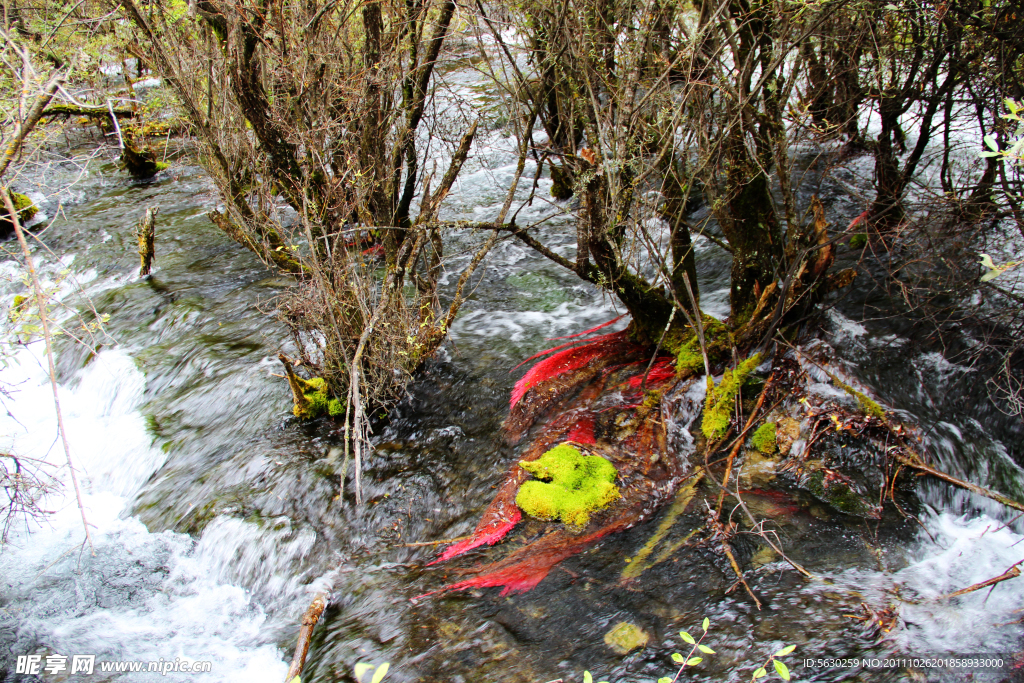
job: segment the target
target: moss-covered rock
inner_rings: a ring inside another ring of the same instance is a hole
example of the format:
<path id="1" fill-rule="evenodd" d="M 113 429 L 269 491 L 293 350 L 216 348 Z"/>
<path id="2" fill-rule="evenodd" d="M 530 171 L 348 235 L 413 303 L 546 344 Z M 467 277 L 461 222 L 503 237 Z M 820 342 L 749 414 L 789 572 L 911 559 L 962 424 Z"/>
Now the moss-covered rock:
<path id="1" fill-rule="evenodd" d="M 537 478 L 523 483 L 516 497 L 516 504 L 528 515 L 544 520 L 559 520 L 568 525 L 581 528 L 588 524 L 592 513 L 609 505 L 620 497 L 619 488 L 614 484 L 617 474 L 614 464 L 599 456 L 585 456 L 576 448 L 568 444 L 562 444 L 548 451 L 537 460 L 519 463 L 522 468 Z"/>
<path id="2" fill-rule="evenodd" d="M 13 191 L 9 191 L 9 195 L 17 212 L 19 221 L 23 225 L 34 217 L 39 210 L 28 196 Z M 12 233 L 14 229 L 13 223 L 8 219 L 6 210 L 0 210 L 0 235 L 6 236 Z"/>
<path id="3" fill-rule="evenodd" d="M 778 448 L 776 433 L 777 425 L 773 422 L 766 422 L 759 427 L 754 433 L 752 437 L 752 444 L 757 450 L 766 455 L 774 454 Z"/>

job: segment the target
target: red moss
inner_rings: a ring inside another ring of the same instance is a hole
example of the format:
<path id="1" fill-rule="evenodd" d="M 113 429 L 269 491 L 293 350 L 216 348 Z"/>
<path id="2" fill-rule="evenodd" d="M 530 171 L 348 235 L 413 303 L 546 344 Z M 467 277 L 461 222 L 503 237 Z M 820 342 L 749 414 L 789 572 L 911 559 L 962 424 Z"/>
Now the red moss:
<path id="1" fill-rule="evenodd" d="M 548 535 L 503 559 L 478 569 L 479 575 L 412 598 L 417 599 L 443 592 L 463 590 L 476 587 L 503 587 L 501 596 L 526 592 L 537 586 L 548 574 L 553 567 L 565 559 L 582 551 L 601 538 L 622 528 L 620 522 L 614 522 L 589 535 L 578 537 L 559 532 Z"/>
<path id="2" fill-rule="evenodd" d="M 650 371 L 646 373 L 646 385 L 648 389 L 666 381 L 676 379 L 675 358 L 667 356 L 658 359 L 651 367 Z M 631 389 L 636 390 L 644 386 L 645 378 L 644 372 L 629 379 L 627 384 Z"/>
<path id="3" fill-rule="evenodd" d="M 446 561 L 482 545 L 492 545 L 501 539 L 511 531 L 522 518 L 522 512 L 516 507 L 509 515 L 509 519 L 501 520 L 496 520 L 486 523 L 479 524 L 471 537 L 450 546 L 435 560 L 426 566 Z"/>
<path id="4" fill-rule="evenodd" d="M 622 319 L 627 314 L 623 314 L 609 321 L 584 331 L 561 337 L 556 337 L 549 339 L 552 340 L 569 339 L 581 337 L 592 333 L 600 329 L 602 329 L 615 323 Z"/>
<path id="5" fill-rule="evenodd" d="M 617 332 L 596 337 L 583 345 L 569 348 L 535 364 L 515 385 L 511 396 L 510 407 L 514 407 L 530 388 L 564 374 L 583 367 L 613 350 L 613 343 L 625 340 L 625 332 Z M 524 363 L 576 343 L 571 342 L 540 352 L 529 358 Z"/>
<path id="6" fill-rule="evenodd" d="M 594 425 L 594 419 L 592 415 L 583 415 L 566 435 L 566 441 L 570 441 L 581 444 L 591 445 L 595 443 Z"/>

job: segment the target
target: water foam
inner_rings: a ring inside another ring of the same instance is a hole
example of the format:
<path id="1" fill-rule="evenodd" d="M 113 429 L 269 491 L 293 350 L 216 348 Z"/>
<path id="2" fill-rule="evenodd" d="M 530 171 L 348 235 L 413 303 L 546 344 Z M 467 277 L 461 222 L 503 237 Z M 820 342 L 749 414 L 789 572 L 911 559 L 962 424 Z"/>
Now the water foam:
<path id="1" fill-rule="evenodd" d="M 83 546 L 84 532 L 57 435 L 51 390 L 37 344 L 20 351 L 0 376 L 16 390 L 7 407 L 11 414 L 0 416 L 0 432 L 7 435 L 11 452 L 51 463 L 45 467 L 64 483 L 63 490 L 42 500 L 42 508 L 54 511 L 42 524 L 24 524 L 14 532 L 0 560 L 4 609 L 0 614 L 0 637 L 5 645 L 0 664 L 13 671 L 15 656 L 26 654 L 95 654 L 98 661 L 182 659 L 213 662 L 209 674 L 126 674 L 119 680 L 258 681 L 281 681 L 287 669 L 277 648 L 260 638 L 267 617 L 244 590 L 219 579 L 221 559 L 185 535 L 171 532 L 150 533 L 138 519 L 126 516 L 133 498 L 164 462 L 164 454 L 153 447 L 139 410 L 146 381 L 129 356 L 117 349 L 104 350 L 80 373 L 77 387 L 60 387 L 62 411 L 91 529 L 94 552 Z"/>

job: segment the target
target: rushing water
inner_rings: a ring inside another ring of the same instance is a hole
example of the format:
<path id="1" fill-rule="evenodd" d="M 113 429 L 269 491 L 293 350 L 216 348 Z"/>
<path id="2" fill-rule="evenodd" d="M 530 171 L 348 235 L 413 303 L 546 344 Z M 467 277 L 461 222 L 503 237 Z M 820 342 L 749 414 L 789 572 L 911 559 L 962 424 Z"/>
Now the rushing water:
<path id="1" fill-rule="evenodd" d="M 658 517 L 561 564 L 530 594 L 500 598 L 495 588 L 411 601 L 454 577 L 451 568 L 423 569 L 438 548 L 408 544 L 460 536 L 470 531 L 516 453 L 499 437 L 517 362 L 546 346 L 545 339 L 592 327 L 619 314 L 613 301 L 512 241 L 498 245 L 452 332 L 452 340 L 378 430 L 364 476 L 367 505 L 355 508 L 350 490 L 339 491 L 340 439 L 327 421 L 300 425 L 290 415 L 290 396 L 275 356 L 290 346 L 283 329 L 266 311 L 286 284 L 214 228 L 203 214 L 217 202 L 199 170 L 182 160 L 152 183 L 131 183 L 109 164 L 88 175 L 46 237 L 65 265 L 44 256 L 43 274 L 53 281 L 67 267 L 81 286 L 62 285 L 62 302 L 83 311 L 86 299 L 111 319 L 94 349 L 60 341 L 61 402 L 92 532 L 92 548 L 84 547 L 81 520 L 70 490 L 44 501 L 56 514 L 14 534 L 0 559 L 0 680 L 79 680 L 77 675 L 14 675 L 17 655 L 96 655 L 98 661 L 209 660 L 210 674 L 95 674 L 87 680 L 282 681 L 302 612 L 315 592 L 329 588 L 332 602 L 316 631 L 304 681 L 345 680 L 356 661 L 391 662 L 390 681 L 581 681 L 584 668 L 609 681 L 652 681 L 673 671 L 670 654 L 682 646 L 675 633 L 711 618 L 708 642 L 717 651 L 700 666 L 714 680 L 745 680 L 766 655 L 789 643 L 798 647 L 788 660 L 798 680 L 903 680 L 903 667 L 804 667 L 804 658 L 930 657 L 983 652 L 1007 655 L 1021 649 L 1024 589 L 1013 580 L 954 600 L 934 598 L 995 576 L 1024 558 L 1022 526 L 996 505 L 935 482 L 920 482 L 919 525 L 890 512 L 878 523 L 848 518 L 812 504 L 782 518 L 777 533 L 788 555 L 815 575 L 807 580 L 774 557 L 752 557 L 756 544 L 736 543 L 742 559 L 759 565 L 750 582 L 763 610 L 732 588 L 734 576 L 722 557 L 708 548 L 683 546 L 630 582 L 621 573 L 658 525 Z M 828 341 L 847 368 L 908 422 L 920 424 L 937 465 L 1022 499 L 1021 438 L 1013 423 L 984 408 L 982 383 L 894 322 L 864 327 L 850 320 L 873 294 L 864 289 L 827 317 Z M 13 388 L 2 430 L 11 452 L 62 464 L 40 345 L 18 349 L 1 376 Z M 500 131 L 478 150 L 452 198 L 450 216 L 480 218 L 495 213 L 514 166 Z M 713 314 L 727 314 L 727 259 L 707 243 L 698 244 L 703 303 Z M 156 269 L 150 279 L 139 279 L 131 229 L 148 205 L 160 204 Z M 620 620 L 637 624 L 651 636 L 647 647 L 621 657 L 604 645 L 604 634 Z M 863 625 L 864 605 L 876 611 L 899 605 L 901 625 L 881 638 Z M 703 522 L 699 509 L 683 516 L 665 540 L 669 545 Z M 556 225 L 547 234 L 557 249 L 571 251 L 574 237 Z M 527 212 L 542 216 L 558 207 L 540 199 Z M 752 496 L 750 506 L 771 513 L 773 500 Z M 832 210 L 854 214 L 833 189 Z M 22 287 L 17 281 L 7 288 L 8 303 Z M 935 681 L 958 677 L 932 671 Z"/>

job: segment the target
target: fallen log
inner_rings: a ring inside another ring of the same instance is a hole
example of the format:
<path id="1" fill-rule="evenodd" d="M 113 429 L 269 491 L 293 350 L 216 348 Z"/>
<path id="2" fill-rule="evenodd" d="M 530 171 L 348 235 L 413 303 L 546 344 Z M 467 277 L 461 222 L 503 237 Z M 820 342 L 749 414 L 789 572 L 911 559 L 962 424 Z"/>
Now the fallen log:
<path id="1" fill-rule="evenodd" d="M 104 105 L 94 105 L 52 104 L 43 111 L 42 117 L 62 117 L 81 116 L 97 118 L 109 118 L 112 111 L 115 116 L 123 118 L 135 118 L 138 113 L 128 108 L 109 108 Z"/>

